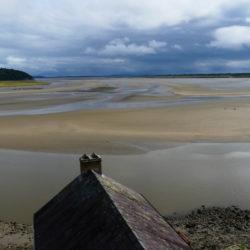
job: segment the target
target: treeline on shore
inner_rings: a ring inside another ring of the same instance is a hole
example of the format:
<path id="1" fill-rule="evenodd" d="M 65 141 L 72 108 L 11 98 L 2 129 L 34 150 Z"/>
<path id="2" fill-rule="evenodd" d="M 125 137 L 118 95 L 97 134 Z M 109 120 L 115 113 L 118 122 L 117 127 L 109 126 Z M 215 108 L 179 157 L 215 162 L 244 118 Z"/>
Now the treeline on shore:
<path id="1" fill-rule="evenodd" d="M 161 75 L 147 76 L 151 78 L 153 78 L 151 77 L 160 78 L 250 78 L 250 73 L 223 73 L 219 74 L 175 74 Z"/>
<path id="2" fill-rule="evenodd" d="M 0 68 L 0 81 L 18 80 L 33 80 L 33 77 L 27 73 L 19 70 L 9 69 L 4 68 Z"/>

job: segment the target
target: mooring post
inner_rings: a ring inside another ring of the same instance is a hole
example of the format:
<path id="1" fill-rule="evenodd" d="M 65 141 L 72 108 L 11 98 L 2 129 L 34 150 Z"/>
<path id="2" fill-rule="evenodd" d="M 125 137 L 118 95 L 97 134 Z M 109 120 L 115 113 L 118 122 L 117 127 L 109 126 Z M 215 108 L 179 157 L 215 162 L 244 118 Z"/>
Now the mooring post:
<path id="1" fill-rule="evenodd" d="M 80 162 L 80 167 L 81 173 L 85 172 L 89 169 L 92 169 L 96 171 L 97 173 L 102 174 L 102 160 L 100 156 L 93 152 L 91 155 L 89 155 L 85 154 L 81 156 L 79 160 Z"/>

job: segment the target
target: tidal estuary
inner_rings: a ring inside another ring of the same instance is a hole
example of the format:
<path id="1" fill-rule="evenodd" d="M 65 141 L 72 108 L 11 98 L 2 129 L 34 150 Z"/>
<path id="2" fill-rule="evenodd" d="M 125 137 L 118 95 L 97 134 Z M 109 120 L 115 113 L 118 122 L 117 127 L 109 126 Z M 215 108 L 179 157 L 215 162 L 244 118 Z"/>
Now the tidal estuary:
<path id="1" fill-rule="evenodd" d="M 80 173 L 78 158 L 84 153 L 96 152 L 102 156 L 104 174 L 141 193 L 164 215 L 175 213 L 185 213 L 202 205 L 209 206 L 224 206 L 236 205 L 243 209 L 250 209 L 250 163 L 250 83 L 250 79 L 166 79 L 144 78 L 110 78 L 84 79 L 64 78 L 62 79 L 43 79 L 51 85 L 32 88 L 24 87 L 0 88 L 0 220 L 32 223 L 32 214 L 47 202 Z"/>

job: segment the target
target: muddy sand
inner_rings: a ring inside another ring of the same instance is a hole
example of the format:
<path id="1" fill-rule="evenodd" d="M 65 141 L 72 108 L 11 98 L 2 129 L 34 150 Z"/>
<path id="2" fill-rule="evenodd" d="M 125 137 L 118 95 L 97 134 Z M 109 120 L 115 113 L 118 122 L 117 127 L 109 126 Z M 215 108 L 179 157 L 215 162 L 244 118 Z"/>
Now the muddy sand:
<path id="1" fill-rule="evenodd" d="M 139 150 L 120 142 L 127 142 L 136 141 L 140 142 L 159 141 L 172 141 L 176 142 L 199 141 L 246 142 L 250 142 L 250 104 L 247 98 L 245 99 L 232 99 L 217 101 L 212 101 L 195 105 L 178 106 L 151 108 L 118 109 L 100 110 L 83 110 L 51 114 L 25 116 L 4 116 L 0 117 L 0 148 L 52 152 L 78 153 L 95 150 L 101 154 L 114 153 L 139 153 Z"/>
<path id="2" fill-rule="evenodd" d="M 150 107 L 116 108 L 114 102 L 114 108 L 77 110 L 66 112 L 38 114 L 34 115 L 18 115 L 6 116 L 0 116 L 0 148 L 36 151 L 71 153 L 81 153 L 86 151 L 96 151 L 102 154 L 127 154 L 140 153 L 139 149 L 132 146 L 130 142 L 135 141 L 142 143 L 147 142 L 192 142 L 197 141 L 250 142 L 250 105 L 249 98 L 225 98 L 186 104 L 178 105 L 151 107 L 150 103 L 157 101 L 181 100 L 195 96 L 205 96 L 210 97 L 249 94 L 249 89 L 241 90 L 228 90 L 218 91 L 194 84 L 188 84 L 161 82 L 154 83 L 154 78 L 145 82 L 149 92 L 144 91 L 143 79 L 114 79 L 115 83 L 111 84 L 107 80 L 65 80 L 64 84 L 36 90 L 18 90 L 14 89 L 1 91 L 0 102 L 0 111 L 40 108 L 48 109 L 54 105 L 90 100 L 97 101 L 104 92 L 109 92 L 113 94 L 112 100 L 118 100 L 120 104 L 131 102 L 138 103 L 146 101 Z M 119 85 L 121 81 L 129 82 L 127 86 Z M 122 95 L 128 88 L 131 94 Z M 133 90 L 142 91 L 134 94 Z M 154 91 L 149 90 L 153 86 L 155 87 Z M 157 90 L 160 94 L 153 95 Z"/>

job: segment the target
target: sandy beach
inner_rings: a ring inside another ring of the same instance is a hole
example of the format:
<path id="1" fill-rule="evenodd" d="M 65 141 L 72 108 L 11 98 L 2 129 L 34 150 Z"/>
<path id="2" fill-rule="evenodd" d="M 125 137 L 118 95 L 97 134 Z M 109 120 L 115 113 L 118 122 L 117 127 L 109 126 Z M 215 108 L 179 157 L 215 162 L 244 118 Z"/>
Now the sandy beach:
<path id="1" fill-rule="evenodd" d="M 139 149 L 133 147 L 133 142 L 153 142 L 157 141 L 164 142 L 193 142 L 197 141 L 250 142 L 250 116 L 249 118 L 250 107 L 249 98 L 226 98 L 224 99 L 206 101 L 195 104 L 178 105 L 155 107 L 78 110 L 73 111 L 48 114 L 32 115 L 24 115 L 0 116 L 0 148 L 50 152 L 79 153 L 86 151 L 96 151 L 100 153 L 140 153 Z M 122 102 L 126 102 L 130 99 L 139 102 L 142 100 L 149 102 L 157 100 L 179 99 L 198 94 L 210 96 L 215 95 L 219 92 L 209 89 L 206 92 L 204 88 L 197 86 L 167 83 L 167 85 L 172 87 L 171 92 L 176 94 L 170 96 L 130 95 L 120 98 Z M 69 103 L 82 100 L 91 99 L 91 96 L 43 100 L 39 104 L 39 100 L 24 101 L 20 100 L 15 102 L 11 100 L 18 97 L 14 96 L 8 97 L 10 90 L 2 95 L 2 109 L 6 107 L 10 109 L 43 106 L 48 107 L 59 103 Z M 234 91 L 225 91 L 221 94 L 239 95 L 244 92 Z M 61 91 L 79 89 L 81 85 L 70 87 L 62 87 Z M 92 86 L 89 82 L 85 87 L 89 87 L 106 86 L 102 83 L 94 82 Z M 22 94 L 26 95 L 41 90 L 26 90 L 25 94 L 22 89 Z M 56 90 L 51 88 L 45 89 L 45 93 Z M 3 101 L 8 99 L 9 103 L 5 101 L 5 107 Z"/>

